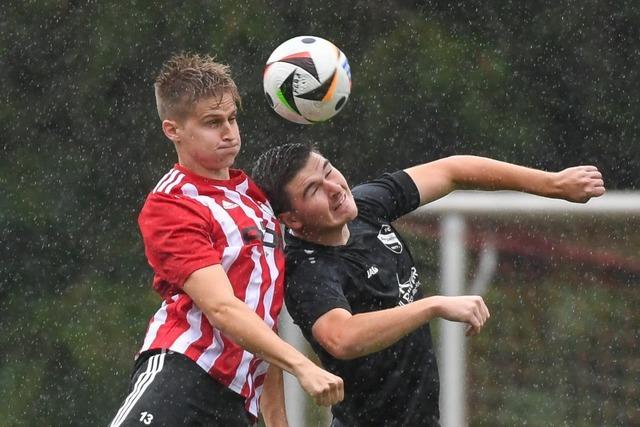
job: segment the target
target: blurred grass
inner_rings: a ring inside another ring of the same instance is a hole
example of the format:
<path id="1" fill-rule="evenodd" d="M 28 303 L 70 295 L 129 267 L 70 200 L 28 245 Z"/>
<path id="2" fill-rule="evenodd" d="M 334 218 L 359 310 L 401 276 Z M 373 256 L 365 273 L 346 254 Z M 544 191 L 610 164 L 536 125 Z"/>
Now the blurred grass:
<path id="1" fill-rule="evenodd" d="M 467 342 L 467 389 L 469 425 L 492 427 L 522 425 L 549 426 L 623 426 L 640 425 L 640 359 L 637 352 L 640 339 L 640 274 L 611 266 L 583 262 L 552 251 L 531 258 L 513 253 L 500 253 L 498 269 L 484 298 L 493 316 L 480 334 Z M 640 263 L 639 219 L 635 218 L 601 219 L 567 218 L 514 218 L 499 222 L 475 217 L 467 225 L 469 234 L 487 233 L 509 238 L 509 232 L 515 232 L 559 244 L 568 244 L 586 251 L 620 255 Z M 418 236 L 405 231 L 404 235 L 411 244 L 427 294 L 438 293 L 439 244 L 433 233 L 428 236 Z M 468 277 L 472 277 L 478 253 L 470 249 L 467 254 Z M 438 321 L 431 326 L 438 344 Z M 437 233 L 437 223 L 434 219 L 427 228 Z"/>

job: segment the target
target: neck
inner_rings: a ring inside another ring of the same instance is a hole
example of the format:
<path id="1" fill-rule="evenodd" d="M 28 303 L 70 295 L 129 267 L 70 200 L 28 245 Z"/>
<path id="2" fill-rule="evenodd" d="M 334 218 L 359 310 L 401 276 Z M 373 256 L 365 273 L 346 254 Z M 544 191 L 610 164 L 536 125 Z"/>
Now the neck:
<path id="1" fill-rule="evenodd" d="M 230 178 L 229 168 L 217 169 L 208 169 L 200 166 L 196 163 L 184 162 L 179 159 L 178 163 L 182 166 L 186 168 L 190 171 L 197 175 L 210 179 L 217 180 L 229 180 Z"/>
<path id="2" fill-rule="evenodd" d="M 341 246 L 346 244 L 350 236 L 350 232 L 347 224 L 346 224 L 337 229 L 328 231 L 326 230 L 318 231 L 320 230 L 314 230 L 304 229 L 300 231 L 293 231 L 294 235 L 306 241 L 326 246 Z"/>

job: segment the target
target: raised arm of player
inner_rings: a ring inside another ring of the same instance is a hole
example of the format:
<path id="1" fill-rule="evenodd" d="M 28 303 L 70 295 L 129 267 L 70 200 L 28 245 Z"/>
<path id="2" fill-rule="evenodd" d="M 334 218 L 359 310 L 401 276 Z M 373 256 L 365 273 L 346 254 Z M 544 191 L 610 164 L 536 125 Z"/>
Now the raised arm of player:
<path id="1" fill-rule="evenodd" d="M 602 175 L 595 166 L 577 166 L 568 168 L 558 172 L 548 172 L 482 157 L 472 156 L 452 156 L 406 169 L 405 172 L 413 179 L 420 193 L 421 205 L 435 200 L 457 189 L 498 190 L 512 190 L 525 192 L 541 196 L 563 199 L 574 202 L 584 203 L 593 197 L 601 196 L 605 191 Z"/>
<path id="2" fill-rule="evenodd" d="M 207 317 L 211 324 L 248 351 L 285 370 L 296 376 L 302 387 L 319 405 L 328 406 L 343 400 L 344 392 L 342 379 L 320 368 L 283 340 L 253 311 L 243 302 L 236 298 L 224 269 L 219 265 L 213 265 L 197 270 L 191 274 L 185 283 L 183 289 Z"/>
<path id="3" fill-rule="evenodd" d="M 469 327 L 467 331 L 468 336 L 478 334 L 490 316 L 488 309 L 481 296 L 433 296 L 404 305 L 388 309 L 353 315 L 347 310 L 340 308 L 333 309 L 321 316 L 312 326 L 312 333 L 317 342 L 336 359 L 351 359 L 367 355 L 386 348 L 435 317 L 439 317 L 452 321 L 467 323 Z"/>

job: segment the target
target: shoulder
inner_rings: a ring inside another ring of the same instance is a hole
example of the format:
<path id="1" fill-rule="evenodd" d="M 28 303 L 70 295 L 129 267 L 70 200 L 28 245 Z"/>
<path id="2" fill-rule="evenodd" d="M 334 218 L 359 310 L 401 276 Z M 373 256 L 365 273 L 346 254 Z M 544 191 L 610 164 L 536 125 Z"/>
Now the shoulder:
<path id="1" fill-rule="evenodd" d="M 410 195 L 414 193 L 418 194 L 418 190 L 414 182 L 408 174 L 403 170 L 399 170 L 392 173 L 386 173 L 375 179 L 367 181 L 354 187 L 352 190 L 354 196 L 357 200 L 370 199 L 372 195 L 378 195 L 381 193 L 406 193 Z"/>
<path id="2" fill-rule="evenodd" d="M 200 199 L 201 195 L 207 192 L 211 194 L 214 190 L 213 186 L 207 186 L 186 171 L 176 165 L 161 178 L 147 196 L 140 215 L 157 215 L 168 216 L 175 215 L 176 211 L 196 213 L 207 215 L 209 210 Z"/>
<path id="3" fill-rule="evenodd" d="M 352 191 L 354 198 L 363 217 L 369 217 L 391 221 L 419 207 L 420 199 L 420 195 L 415 183 L 405 171 L 400 170 L 392 173 L 387 173 L 376 179 L 364 183 L 354 187 Z"/>
<path id="4" fill-rule="evenodd" d="M 179 194 L 169 194 L 161 192 L 156 192 L 148 195 L 140 212 L 138 218 L 138 222 L 141 227 L 166 225 L 165 226 L 177 225 L 184 223 L 209 223 L 212 219 L 211 211 L 205 206 L 193 198 Z"/>

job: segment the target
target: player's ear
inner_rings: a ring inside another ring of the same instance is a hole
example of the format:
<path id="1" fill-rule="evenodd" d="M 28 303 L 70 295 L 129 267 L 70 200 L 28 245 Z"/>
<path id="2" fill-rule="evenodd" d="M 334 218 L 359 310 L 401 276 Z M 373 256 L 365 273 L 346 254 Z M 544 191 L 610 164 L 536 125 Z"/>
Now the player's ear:
<path id="1" fill-rule="evenodd" d="M 172 120 L 165 119 L 162 123 L 162 129 L 165 136 L 173 142 L 178 143 L 180 139 L 178 135 L 178 125 L 176 121 Z"/>
<path id="2" fill-rule="evenodd" d="M 279 220 L 283 223 L 289 228 L 295 231 L 300 230 L 302 226 L 302 224 L 297 217 L 295 213 L 291 211 L 287 211 L 282 213 L 278 215 Z"/>

